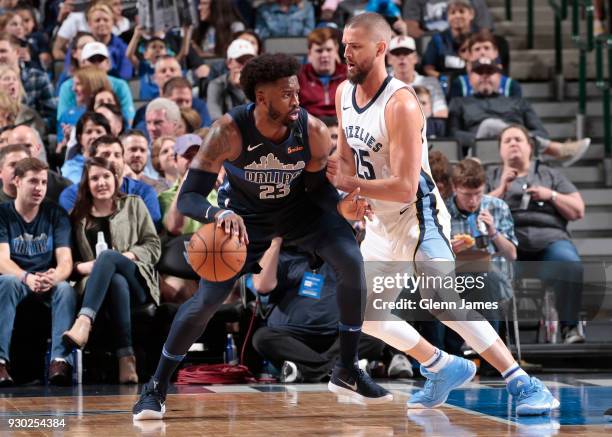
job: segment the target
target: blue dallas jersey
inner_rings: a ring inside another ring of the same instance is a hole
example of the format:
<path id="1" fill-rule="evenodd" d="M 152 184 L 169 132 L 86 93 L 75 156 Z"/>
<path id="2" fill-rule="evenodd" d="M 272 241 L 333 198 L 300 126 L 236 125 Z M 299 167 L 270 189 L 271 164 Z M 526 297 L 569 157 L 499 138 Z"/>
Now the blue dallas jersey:
<path id="1" fill-rule="evenodd" d="M 274 221 L 281 220 L 288 213 L 297 212 L 310 203 L 306 198 L 302 173 L 311 156 L 308 137 L 308 113 L 301 107 L 298 120 L 286 139 L 278 144 L 271 141 L 262 135 L 255 126 L 254 113 L 255 105 L 251 103 L 233 108 L 229 113 L 239 128 L 242 139 L 242 152 L 234 161 L 225 161 L 224 166 L 228 178 L 219 190 L 219 206 L 231 209 L 248 219 L 249 216 L 265 217 Z"/>

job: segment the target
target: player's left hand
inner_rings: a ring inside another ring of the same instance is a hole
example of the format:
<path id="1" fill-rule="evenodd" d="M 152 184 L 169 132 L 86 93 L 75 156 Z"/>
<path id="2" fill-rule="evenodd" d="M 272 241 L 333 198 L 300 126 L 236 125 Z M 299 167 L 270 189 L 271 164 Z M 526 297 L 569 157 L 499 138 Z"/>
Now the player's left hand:
<path id="1" fill-rule="evenodd" d="M 371 219 L 371 210 L 366 200 L 359 196 L 360 188 L 355 188 L 351 193 L 338 203 L 338 212 L 346 219 L 350 221 L 361 221 L 366 216 Z"/>
<path id="2" fill-rule="evenodd" d="M 326 176 L 330 183 L 335 187 L 340 190 L 344 191 L 342 182 L 343 178 L 342 172 L 340 166 L 340 161 L 338 157 L 334 156 L 330 156 L 327 161 Z"/>

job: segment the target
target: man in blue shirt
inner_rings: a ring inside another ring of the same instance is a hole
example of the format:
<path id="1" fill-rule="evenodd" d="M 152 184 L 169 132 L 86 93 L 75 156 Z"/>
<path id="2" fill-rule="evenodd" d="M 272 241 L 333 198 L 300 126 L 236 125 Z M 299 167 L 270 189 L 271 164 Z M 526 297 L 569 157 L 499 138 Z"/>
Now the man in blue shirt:
<path id="1" fill-rule="evenodd" d="M 155 190 L 150 186 L 144 183 L 124 176 L 125 172 L 124 149 L 120 140 L 114 136 L 108 135 L 104 135 L 94 141 L 90 147 L 90 155 L 94 157 L 103 157 L 112 163 L 115 167 L 118 174 L 122 175 L 120 182 L 122 192 L 126 194 L 131 194 L 139 196 L 143 199 L 156 226 L 159 231 L 161 224 L 161 214 L 159 204 Z M 67 211 L 71 211 L 76 202 L 78 191 L 80 184 L 73 184 L 65 189 L 61 194 L 59 200 L 60 205 Z"/>
<path id="2" fill-rule="evenodd" d="M 73 267 L 71 251 L 71 228 L 68 215 L 55 203 L 44 200 L 47 188 L 47 165 L 36 158 L 25 158 L 17 163 L 14 173 L 14 182 L 18 191 L 15 200 L 0 204 L 0 385 L 11 385 L 13 381 L 7 370 L 11 337 L 17 306 L 25 298 L 33 295 L 50 303 L 52 314 L 52 330 L 51 359 L 48 371 L 49 381 L 54 384 L 66 385 L 71 383 L 72 350 L 62 343 L 62 333 L 72 325 L 76 310 L 77 297 L 75 291 L 67 282 Z"/>

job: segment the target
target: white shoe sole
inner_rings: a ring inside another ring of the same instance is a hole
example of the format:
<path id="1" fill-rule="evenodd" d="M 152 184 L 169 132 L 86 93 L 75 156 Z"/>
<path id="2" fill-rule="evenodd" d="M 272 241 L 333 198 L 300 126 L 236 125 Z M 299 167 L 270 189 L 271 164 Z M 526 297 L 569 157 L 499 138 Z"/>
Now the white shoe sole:
<path id="1" fill-rule="evenodd" d="M 429 409 L 436 408 L 444 404 L 448 397 L 443 401 L 439 403 L 432 406 L 426 406 L 420 403 L 411 403 L 409 400 L 407 403 L 407 408 L 412 409 Z M 474 377 L 476 373 L 477 369 L 475 365 L 473 365 L 472 370 L 473 370 L 470 376 L 465 379 L 465 380 L 451 390 L 451 391 L 461 387 L 470 382 Z M 450 395 L 450 390 L 449 393 Z"/>
<path id="2" fill-rule="evenodd" d="M 387 395 L 376 398 L 371 398 L 363 396 L 360 394 L 351 390 L 338 386 L 334 384 L 330 381 L 328 384 L 328 389 L 332 392 L 338 395 L 348 396 L 349 397 L 365 404 L 380 404 L 389 402 L 393 400 L 393 395 L 389 393 Z"/>
<path id="3" fill-rule="evenodd" d="M 166 410 L 165 405 L 163 405 L 161 411 L 162 412 L 151 410 L 144 410 L 137 414 L 133 414 L 133 419 L 134 421 L 145 420 L 162 420 Z"/>

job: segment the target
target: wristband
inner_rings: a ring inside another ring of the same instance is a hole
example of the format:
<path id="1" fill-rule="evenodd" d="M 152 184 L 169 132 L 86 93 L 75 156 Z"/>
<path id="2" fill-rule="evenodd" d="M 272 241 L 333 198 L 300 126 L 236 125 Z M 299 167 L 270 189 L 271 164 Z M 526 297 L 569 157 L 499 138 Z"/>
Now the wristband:
<path id="1" fill-rule="evenodd" d="M 27 271 L 26 271 L 21 274 L 20 282 L 27 285 L 27 278 L 30 273 Z"/>
<path id="2" fill-rule="evenodd" d="M 225 216 L 229 214 L 234 214 L 234 211 L 230 210 L 223 210 L 216 218 L 216 220 L 220 220 L 221 219 Z"/>

